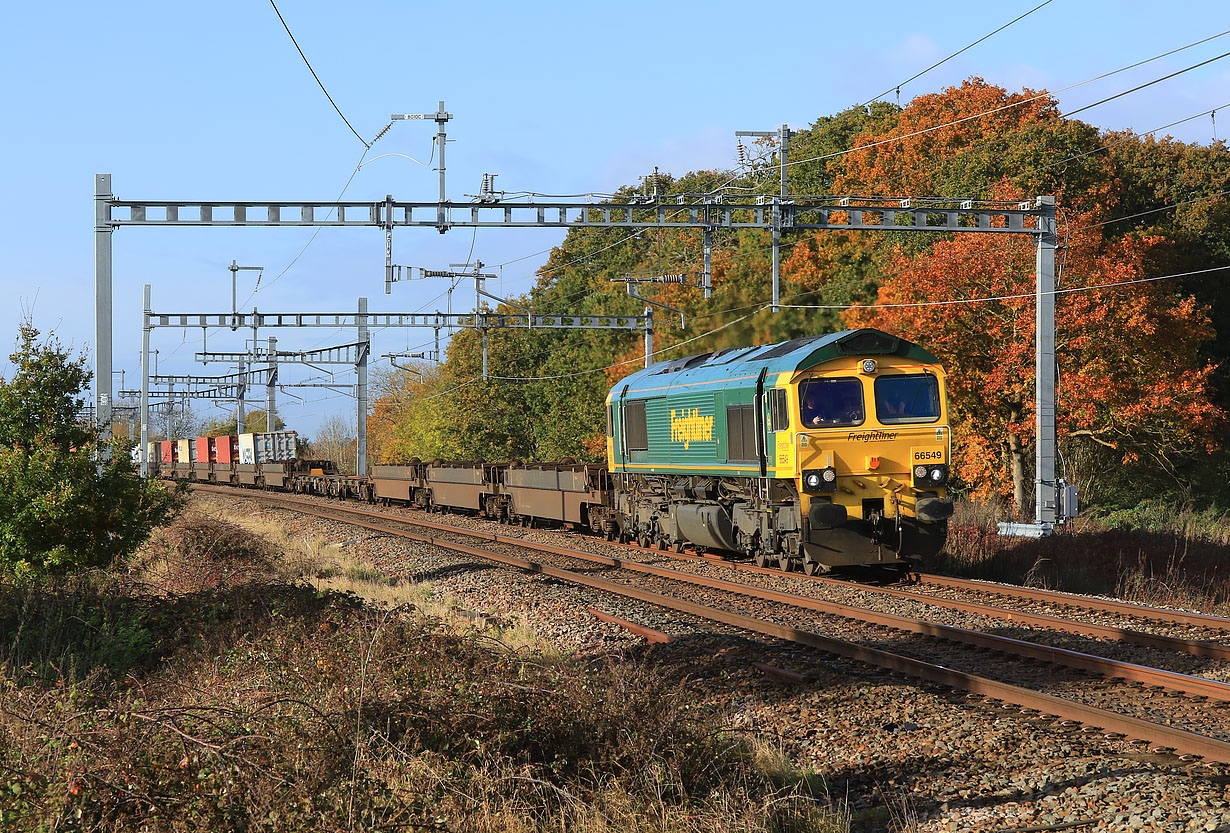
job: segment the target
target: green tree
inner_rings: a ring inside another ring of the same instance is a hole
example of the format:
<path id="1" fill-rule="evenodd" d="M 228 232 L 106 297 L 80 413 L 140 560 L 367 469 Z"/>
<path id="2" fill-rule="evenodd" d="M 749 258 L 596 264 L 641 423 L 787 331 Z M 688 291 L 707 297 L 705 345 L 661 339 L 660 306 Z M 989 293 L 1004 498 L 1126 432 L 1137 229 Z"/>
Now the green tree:
<path id="1" fill-rule="evenodd" d="M 84 357 L 75 358 L 52 337 L 40 342 L 38 330 L 28 321 L 20 327 L 15 352 L 9 357 L 14 369 L 10 378 L 0 378 L 0 575 L 21 579 L 107 565 L 137 549 L 154 527 L 166 521 L 180 506 L 182 493 L 157 482 L 144 482 L 135 476 L 130 443 L 117 439 L 110 443 L 111 459 L 100 464 L 98 431 L 80 421 L 84 393 L 92 377 Z"/>
<path id="2" fill-rule="evenodd" d="M 232 417 L 228 419 L 210 421 L 203 424 L 200 429 L 202 436 L 232 436 L 237 434 L 237 419 Z M 258 409 L 245 413 L 244 431 L 248 433 L 262 433 L 268 431 L 267 424 L 267 416 L 264 410 Z M 273 431 L 285 429 L 285 422 L 275 413 Z M 178 439 L 187 437 L 175 437 Z"/>

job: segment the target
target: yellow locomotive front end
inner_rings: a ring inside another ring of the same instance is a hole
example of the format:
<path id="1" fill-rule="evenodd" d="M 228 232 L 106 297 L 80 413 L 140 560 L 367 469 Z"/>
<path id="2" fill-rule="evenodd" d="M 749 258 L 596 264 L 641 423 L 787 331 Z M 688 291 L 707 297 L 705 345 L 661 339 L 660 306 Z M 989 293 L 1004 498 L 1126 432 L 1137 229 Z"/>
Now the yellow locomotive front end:
<path id="1" fill-rule="evenodd" d="M 951 445 L 943 369 L 936 363 L 908 355 L 844 356 L 778 379 L 778 386 L 787 388 L 790 414 L 790 439 L 777 447 L 777 467 L 789 467 L 795 475 L 806 532 L 801 547 L 801 564 L 808 573 L 853 564 L 905 564 L 935 554 L 943 545 L 952 508 L 948 490 Z"/>

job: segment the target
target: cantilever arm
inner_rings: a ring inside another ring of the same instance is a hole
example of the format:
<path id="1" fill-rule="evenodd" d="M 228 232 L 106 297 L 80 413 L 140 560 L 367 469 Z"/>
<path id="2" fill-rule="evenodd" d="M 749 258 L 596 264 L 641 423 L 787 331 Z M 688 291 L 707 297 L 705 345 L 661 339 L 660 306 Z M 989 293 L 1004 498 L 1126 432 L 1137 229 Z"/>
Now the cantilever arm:
<path id="1" fill-rule="evenodd" d="M 643 301 L 648 304 L 654 305 L 660 307 L 679 313 L 681 322 L 681 329 L 686 329 L 685 315 L 683 311 L 674 307 L 645 297 L 639 294 L 635 289 L 635 283 L 629 280 L 626 284 L 627 291 L 630 296 Z"/>

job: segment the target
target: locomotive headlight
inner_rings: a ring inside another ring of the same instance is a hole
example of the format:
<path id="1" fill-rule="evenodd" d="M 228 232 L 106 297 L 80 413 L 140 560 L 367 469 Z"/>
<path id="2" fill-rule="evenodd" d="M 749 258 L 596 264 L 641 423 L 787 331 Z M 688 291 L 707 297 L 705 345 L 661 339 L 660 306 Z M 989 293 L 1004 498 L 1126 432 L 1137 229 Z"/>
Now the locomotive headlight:
<path id="1" fill-rule="evenodd" d="M 949 476 L 948 465 L 944 464 L 936 465 L 915 465 L 912 470 L 914 484 L 915 488 L 928 488 L 945 484 Z"/>
<path id="2" fill-rule="evenodd" d="M 877 367 L 876 361 L 871 359 L 866 359 L 862 361 L 861 367 L 863 374 L 871 374 L 875 372 Z"/>
<path id="3" fill-rule="evenodd" d="M 819 492 L 834 491 L 836 487 L 836 470 L 830 466 L 823 469 L 804 470 L 801 474 L 802 486 L 808 492 Z"/>

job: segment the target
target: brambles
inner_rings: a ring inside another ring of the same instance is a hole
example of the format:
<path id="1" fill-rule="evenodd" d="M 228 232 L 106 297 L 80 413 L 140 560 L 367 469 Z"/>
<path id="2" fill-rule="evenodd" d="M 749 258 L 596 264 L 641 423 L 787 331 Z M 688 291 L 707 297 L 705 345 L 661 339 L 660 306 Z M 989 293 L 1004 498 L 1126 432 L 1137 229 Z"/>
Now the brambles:
<path id="1" fill-rule="evenodd" d="M 61 628 L 60 651 L 77 652 L 70 671 L 57 657 L 36 655 L 40 642 L 0 643 L 0 829 L 240 829 L 260 831 L 411 829 L 470 831 L 769 831 L 837 830 L 835 817 L 810 795 L 805 779 L 793 778 L 721 726 L 717 716 L 689 701 L 684 690 L 637 663 L 591 664 L 512 649 L 479 634 L 464 635 L 412 606 L 375 610 L 356 596 L 272 578 L 269 541 L 223 521 L 192 513 L 150 541 L 139 564 L 167 564 L 166 554 L 187 556 L 199 545 L 207 562 L 222 562 L 245 580 L 186 590 L 178 569 L 134 571 L 131 577 L 102 577 L 65 604 L 57 621 L 68 623 L 76 612 L 101 604 L 131 632 L 131 658 L 108 657 L 92 646 L 89 628 Z M 24 615 L 29 626 L 50 622 Z"/>
<path id="2" fill-rule="evenodd" d="M 1201 611 L 1216 615 L 1230 615 L 1230 573 L 1225 562 L 1225 542 L 1230 539 L 1230 522 L 1216 510 L 1195 511 L 1191 508 L 1147 501 L 1134 509 L 1078 519 L 1058 534 L 1041 540 L 1005 538 L 997 534 L 997 522 L 1008 517 L 1004 505 L 995 501 L 959 501 L 950 524 L 945 553 L 934 566 L 955 575 L 1036 586 L 1073 592 L 1106 595 L 1138 603 Z"/>

